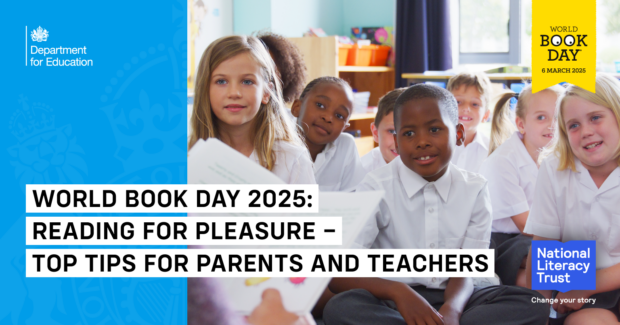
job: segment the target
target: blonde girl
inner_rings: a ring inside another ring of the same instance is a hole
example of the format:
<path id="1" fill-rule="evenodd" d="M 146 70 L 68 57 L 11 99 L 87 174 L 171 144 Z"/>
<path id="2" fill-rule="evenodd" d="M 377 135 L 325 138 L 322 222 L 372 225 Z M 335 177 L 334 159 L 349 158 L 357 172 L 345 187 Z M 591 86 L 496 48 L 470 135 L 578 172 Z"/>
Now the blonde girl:
<path id="1" fill-rule="evenodd" d="M 286 117 L 280 82 L 276 74 L 274 64 L 264 44 L 254 36 L 227 36 L 219 39 L 210 44 L 201 58 L 196 79 L 195 98 L 191 120 L 190 148 L 200 139 L 217 138 L 274 173 L 286 183 L 298 183 L 311 184 L 315 183 L 311 162 L 303 143 L 292 122 Z"/>
<path id="2" fill-rule="evenodd" d="M 596 78 L 595 94 L 572 84 L 559 99 L 558 130 L 551 147 L 545 151 L 536 186 L 535 197 L 525 231 L 534 235 L 534 240 L 559 240 L 563 242 L 574 240 L 596 240 L 596 290 L 574 290 L 557 294 L 557 299 L 574 298 L 574 302 L 552 305 L 561 314 L 568 314 L 564 324 L 618 324 L 620 292 L 620 195 L 620 82 L 610 75 L 599 73 Z M 581 298 L 596 298 L 596 304 L 584 303 Z M 526 269 L 529 276 L 531 268 L 531 251 Z M 545 291 L 542 295 L 551 296 L 551 292 Z"/>
<path id="3" fill-rule="evenodd" d="M 492 238 L 496 251 L 496 272 L 504 284 L 511 285 L 526 286 L 525 271 L 525 263 L 532 237 L 522 234 L 533 199 L 534 190 L 538 173 L 538 156 L 542 148 L 547 145 L 552 138 L 556 123 L 555 112 L 557 96 L 563 92 L 564 88 L 560 86 L 554 86 L 533 94 L 531 85 L 527 85 L 518 96 L 514 119 L 508 101 L 518 95 L 512 92 L 504 94 L 497 103 L 493 113 L 491 138 L 489 147 L 490 155 L 481 166 L 480 173 L 487 179 L 491 197 L 493 221 L 492 226 Z"/>

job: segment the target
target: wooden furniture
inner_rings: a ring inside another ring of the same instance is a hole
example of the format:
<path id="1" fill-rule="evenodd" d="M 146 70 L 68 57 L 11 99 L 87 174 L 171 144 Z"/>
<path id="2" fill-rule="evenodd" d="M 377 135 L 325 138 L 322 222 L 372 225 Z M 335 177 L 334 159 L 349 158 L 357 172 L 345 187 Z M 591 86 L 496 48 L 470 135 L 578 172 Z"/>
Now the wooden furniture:
<path id="1" fill-rule="evenodd" d="M 408 79 L 408 85 L 428 81 L 446 81 L 455 74 L 451 73 L 447 73 L 440 71 L 431 71 L 433 72 L 419 73 L 404 73 L 400 76 L 404 79 Z M 487 75 L 492 82 L 504 84 L 508 89 L 512 83 L 516 83 L 531 82 L 531 73 L 488 73 Z M 620 73 L 610 73 L 613 77 L 620 78 Z"/>
<path id="2" fill-rule="evenodd" d="M 447 73 L 442 71 L 438 72 L 432 71 L 434 72 L 420 73 L 404 73 L 400 76 L 404 79 L 408 79 L 408 83 L 409 85 L 422 82 L 431 81 L 436 81 L 447 82 L 451 77 L 455 75 L 454 73 Z M 489 73 L 487 75 L 491 81 L 504 84 L 506 88 L 510 88 L 510 84 L 515 83 L 522 83 L 531 79 L 531 73 Z"/>
<path id="3" fill-rule="evenodd" d="M 336 36 L 314 37 L 290 38 L 288 39 L 297 45 L 303 55 L 308 71 L 308 82 L 318 77 L 325 76 L 339 77 L 349 82 L 352 88 L 358 91 L 370 91 L 369 106 L 377 106 L 379 99 L 388 92 L 394 89 L 395 77 L 394 68 L 385 66 L 338 66 L 338 43 Z M 350 127 L 346 130 L 360 130 L 362 137 L 355 140 L 361 157 L 377 145 L 373 140 L 370 125 L 374 120 L 375 114 L 353 114 L 350 120 Z"/>

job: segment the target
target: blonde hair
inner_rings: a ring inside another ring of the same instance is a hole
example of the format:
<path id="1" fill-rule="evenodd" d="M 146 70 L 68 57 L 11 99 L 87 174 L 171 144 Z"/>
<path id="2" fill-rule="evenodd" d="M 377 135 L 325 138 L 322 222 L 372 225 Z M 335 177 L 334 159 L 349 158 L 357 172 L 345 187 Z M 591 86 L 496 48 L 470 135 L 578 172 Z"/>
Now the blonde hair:
<path id="1" fill-rule="evenodd" d="M 212 42 L 204 52 L 200 61 L 197 74 L 193 110 L 190 123 L 192 130 L 188 147 L 190 148 L 200 139 L 219 138 L 218 121 L 212 110 L 209 96 L 210 90 L 211 74 L 222 62 L 243 53 L 248 53 L 260 66 L 263 79 L 267 86 L 265 90 L 269 92 L 270 98 L 267 104 L 261 103 L 259 110 L 253 121 L 254 131 L 253 137 L 255 153 L 261 165 L 269 170 L 273 169 L 275 162 L 274 144 L 277 139 L 303 146 L 301 139 L 293 124 L 286 115 L 282 97 L 281 83 L 275 71 L 275 65 L 263 43 L 258 38 L 251 36 L 227 36 Z"/>
<path id="2" fill-rule="evenodd" d="M 493 111 L 489 149 L 489 155 L 494 151 L 514 133 L 517 129 L 517 128 L 514 122 L 515 116 L 525 120 L 526 110 L 528 106 L 529 100 L 532 95 L 532 89 L 531 84 L 527 84 L 519 94 L 512 91 L 508 91 L 501 95 L 497 102 Z M 554 85 L 541 91 L 552 91 L 558 96 L 564 93 L 564 88 L 558 85 Z M 514 114 L 510 109 L 510 98 L 518 98 Z"/>
<path id="3" fill-rule="evenodd" d="M 488 77 L 484 72 L 464 72 L 456 75 L 450 78 L 446 87 L 447 90 L 451 92 L 456 89 L 457 89 L 463 85 L 467 87 L 470 86 L 474 86 L 478 91 L 481 95 L 484 108 L 485 109 L 483 113 L 489 110 L 490 101 L 491 85 L 490 79 Z"/>
<path id="4" fill-rule="evenodd" d="M 578 97 L 597 105 L 603 106 L 610 109 L 614 115 L 620 130 L 620 82 L 614 77 L 604 73 L 597 73 L 595 89 L 595 94 L 589 91 L 574 85 L 570 85 L 557 101 L 558 111 L 558 122 L 559 126 L 556 130 L 554 137 L 551 143 L 543 152 L 539 157 L 539 162 L 553 153 L 559 160 L 558 170 L 564 170 L 569 168 L 573 171 L 576 171 L 574 154 L 570 146 L 563 111 L 564 106 L 569 98 Z M 616 147 L 616 153 L 613 158 L 620 167 L 620 142 Z"/>

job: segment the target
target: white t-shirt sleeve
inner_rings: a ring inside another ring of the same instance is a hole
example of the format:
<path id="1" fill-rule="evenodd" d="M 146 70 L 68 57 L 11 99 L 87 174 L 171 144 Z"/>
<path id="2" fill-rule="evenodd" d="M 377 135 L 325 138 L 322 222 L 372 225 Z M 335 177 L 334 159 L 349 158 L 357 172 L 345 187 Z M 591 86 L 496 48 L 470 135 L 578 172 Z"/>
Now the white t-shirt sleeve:
<path id="1" fill-rule="evenodd" d="M 524 231 L 526 233 L 553 239 L 561 239 L 561 228 L 560 217 L 557 212 L 556 205 L 556 197 L 553 183 L 555 180 L 557 164 L 552 164 L 550 160 L 555 160 L 554 156 L 544 160 L 539 170 L 532 206 Z"/>
<path id="2" fill-rule="evenodd" d="M 297 156 L 293 163 L 291 167 L 291 175 L 289 184 L 316 184 L 316 181 L 313 168 L 312 162 L 307 155 L 302 153 Z"/>
<path id="3" fill-rule="evenodd" d="M 489 247 L 491 235 L 491 227 L 492 223 L 491 212 L 492 211 L 491 204 L 491 200 L 488 188 L 486 182 L 477 196 L 469 223 L 465 235 L 462 247 L 464 249 L 485 249 Z"/>
<path id="4" fill-rule="evenodd" d="M 356 186 L 362 181 L 367 173 L 361 162 L 354 140 L 351 138 L 343 138 L 346 142 L 346 156 L 345 160 L 346 162 L 344 167 L 342 170 L 343 174 L 340 187 L 341 191 L 347 192 L 351 192 L 355 190 Z"/>
<path id="5" fill-rule="evenodd" d="M 519 170 L 504 156 L 491 157 L 487 162 L 486 161 L 481 169 L 481 174 L 487 179 L 489 192 L 494 194 L 491 197 L 493 216 L 493 220 L 503 219 L 515 216 L 524 212 L 529 211 L 529 206 L 525 192 L 519 183 Z"/>

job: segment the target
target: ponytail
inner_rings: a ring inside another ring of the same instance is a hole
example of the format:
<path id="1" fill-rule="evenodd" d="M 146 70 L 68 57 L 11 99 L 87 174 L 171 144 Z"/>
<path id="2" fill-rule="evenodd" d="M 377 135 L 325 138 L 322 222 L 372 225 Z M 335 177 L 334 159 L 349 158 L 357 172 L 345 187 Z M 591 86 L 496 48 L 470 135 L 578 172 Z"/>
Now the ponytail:
<path id="1" fill-rule="evenodd" d="M 511 91 L 503 94 L 497 102 L 493 111 L 489 150 L 489 155 L 505 141 L 517 130 L 513 122 L 514 118 L 510 108 L 510 99 L 519 97 L 517 93 Z"/>

